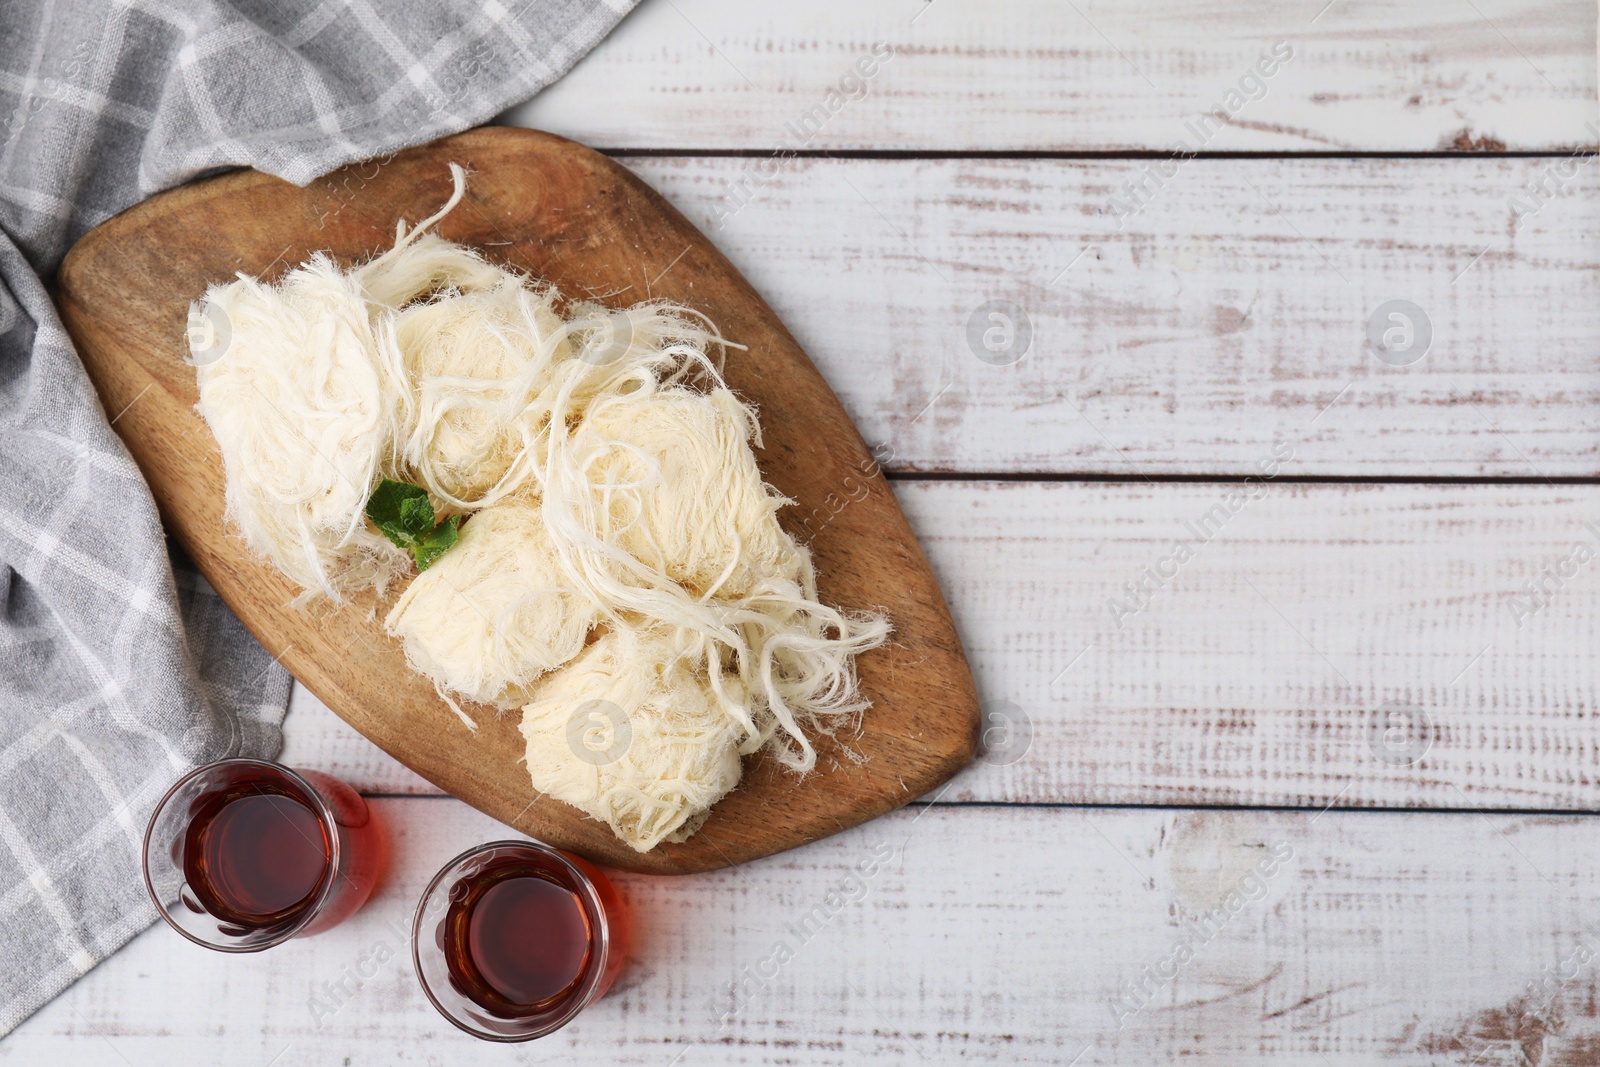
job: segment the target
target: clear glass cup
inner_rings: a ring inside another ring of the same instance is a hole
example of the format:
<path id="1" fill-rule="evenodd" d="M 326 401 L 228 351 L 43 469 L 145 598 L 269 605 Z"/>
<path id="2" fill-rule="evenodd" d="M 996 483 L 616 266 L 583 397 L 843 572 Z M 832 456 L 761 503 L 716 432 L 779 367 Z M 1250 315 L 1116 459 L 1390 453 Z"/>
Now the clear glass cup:
<path id="1" fill-rule="evenodd" d="M 350 916 L 368 899 L 386 862 L 387 840 L 365 799 L 344 782 L 316 771 L 296 771 L 269 761 L 234 757 L 199 767 L 179 780 L 158 803 L 145 836 L 143 862 L 146 885 L 161 916 L 182 935 L 204 947 L 229 952 L 257 952 L 295 937 L 324 932 Z"/>
<path id="2" fill-rule="evenodd" d="M 619 893 L 599 869 L 582 858 L 534 841 L 496 841 L 477 846 L 455 858 L 432 879 L 419 902 L 413 926 L 412 947 L 417 976 L 428 999 L 453 1025 L 481 1039 L 503 1042 L 529 1041 L 557 1030 L 606 993 L 622 969 L 630 938 L 628 918 Z M 541 979 L 562 990 L 530 1003 L 507 992 L 506 974 L 492 974 L 493 960 L 476 953 L 499 949 L 503 962 L 545 954 L 553 958 Z M 502 904 L 495 919 L 485 918 L 492 910 L 490 893 L 540 881 L 552 886 L 517 905 Z M 581 964 L 572 938 L 581 939 Z"/>

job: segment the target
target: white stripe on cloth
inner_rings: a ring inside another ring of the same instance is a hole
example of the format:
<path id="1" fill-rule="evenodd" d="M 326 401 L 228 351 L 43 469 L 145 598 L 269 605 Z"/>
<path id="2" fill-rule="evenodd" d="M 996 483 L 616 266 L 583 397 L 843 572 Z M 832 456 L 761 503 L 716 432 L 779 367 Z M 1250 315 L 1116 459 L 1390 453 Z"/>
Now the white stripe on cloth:
<path id="1" fill-rule="evenodd" d="M 4 809 L 0 807 L 0 840 L 11 853 L 25 873 L 25 880 L 33 889 L 36 897 L 59 929 L 67 960 L 80 974 L 93 966 L 96 958 L 78 936 L 77 924 L 57 891 L 51 878 L 26 838 Z"/>
<path id="2" fill-rule="evenodd" d="M 61 565 L 116 597 L 154 622 L 168 628 L 176 628 L 177 621 L 169 606 L 154 599 L 149 589 L 141 586 L 73 546 L 65 531 L 44 530 L 14 514 L 0 512 L 0 530 L 8 534 L 33 554 L 32 565 L 20 562 L 11 564 L 24 577 L 36 578 L 39 566 L 46 561 Z"/>

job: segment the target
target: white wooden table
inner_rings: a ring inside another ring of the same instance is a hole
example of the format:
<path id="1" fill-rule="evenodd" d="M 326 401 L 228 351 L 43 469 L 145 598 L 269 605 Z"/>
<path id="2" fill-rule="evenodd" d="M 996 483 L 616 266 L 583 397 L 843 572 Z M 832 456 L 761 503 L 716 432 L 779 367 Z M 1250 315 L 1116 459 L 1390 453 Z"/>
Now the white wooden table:
<path id="1" fill-rule="evenodd" d="M 1600 194 L 1595 145 L 1595 10 L 1591 0 L 1007 0 L 823 0 L 778 6 L 727 0 L 648 0 L 571 76 L 511 118 L 609 149 L 705 227 L 785 318 L 876 446 L 945 586 L 993 722 L 993 751 L 936 797 L 811 847 L 725 872 L 674 879 L 621 876 L 644 933 L 622 987 L 557 1036 L 525 1047 L 479 1045 L 448 1027 L 418 992 L 403 929 L 423 883 L 449 855 L 504 830 L 405 771 L 299 690 L 287 723 L 286 761 L 336 772 L 369 793 L 396 835 L 395 872 L 371 906 L 336 932 L 244 959 L 210 954 L 151 929 L 0 1043 L 0 1064 L 82 1064 L 948 1064 L 1600 1064 L 1600 821 L 1600 683 L 1600 560 L 1589 560 L 1600 524 Z M 969 317 L 991 299 L 1021 307 L 1033 338 L 1014 365 L 981 361 L 967 342 Z M 1392 299 L 1423 309 L 1432 344 L 1409 366 L 1379 361 L 1368 344 L 1369 317 Z M 1234 119 L 1178 166 L 1165 154 L 1281 41 L 1293 54 L 1269 77 L 1246 81 Z M 812 112 L 878 41 L 893 54 L 838 111 Z M 770 957 L 796 919 L 820 904 L 830 919 L 780 967 Z M 773 165 L 767 153 L 811 112 L 803 156 Z M 1287 456 L 1273 481 L 1243 484 L 1274 451 Z M 1143 209 L 1122 212 L 1123 182 L 1143 182 Z M 877 854 L 891 857 L 863 881 L 848 872 Z"/>

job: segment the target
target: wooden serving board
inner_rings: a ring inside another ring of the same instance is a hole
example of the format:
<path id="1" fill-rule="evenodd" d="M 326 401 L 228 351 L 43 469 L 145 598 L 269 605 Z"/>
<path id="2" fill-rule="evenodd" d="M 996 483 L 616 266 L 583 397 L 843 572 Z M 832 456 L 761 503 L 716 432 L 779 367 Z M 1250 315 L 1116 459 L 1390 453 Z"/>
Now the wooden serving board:
<path id="1" fill-rule="evenodd" d="M 334 173 L 304 189 L 253 171 L 232 172 L 159 195 L 109 220 L 82 238 L 63 263 L 57 295 L 63 319 L 120 434 L 149 482 L 169 529 L 241 620 L 307 687 L 366 737 L 437 785 L 518 830 L 614 866 L 665 874 L 713 869 L 782 851 L 867 821 L 932 790 L 969 762 L 975 751 L 979 713 L 973 682 L 941 592 L 887 483 L 836 397 L 771 309 L 701 232 L 623 166 L 569 140 L 529 130 L 483 128 Z M 286 606 L 298 590 L 223 524 L 223 471 L 212 434 L 192 408 L 198 399 L 194 371 L 185 361 L 187 308 L 209 285 L 241 273 L 272 278 L 321 249 L 348 263 L 389 247 L 398 218 L 420 221 L 448 199 L 451 160 L 473 172 L 466 198 L 437 232 L 556 283 L 564 292 L 624 306 L 653 295 L 680 301 L 707 313 L 729 339 L 749 346 L 727 358 L 728 383 L 760 409 L 765 445 L 757 456 L 767 480 L 798 505 L 785 511 L 788 528 L 813 548 L 825 601 L 842 607 L 884 609 L 897 629 L 891 646 L 865 654 L 859 664 L 864 693 L 874 702 L 858 734 L 843 739 L 859 763 L 822 738 L 817 771 L 802 781 L 762 755 L 747 759 L 744 779 L 689 841 L 640 854 L 617 841 L 607 826 L 556 800 L 535 794 L 523 764 L 517 715 L 479 709 L 477 732 L 464 727 L 379 626 L 380 607 L 371 596 L 302 611 Z"/>

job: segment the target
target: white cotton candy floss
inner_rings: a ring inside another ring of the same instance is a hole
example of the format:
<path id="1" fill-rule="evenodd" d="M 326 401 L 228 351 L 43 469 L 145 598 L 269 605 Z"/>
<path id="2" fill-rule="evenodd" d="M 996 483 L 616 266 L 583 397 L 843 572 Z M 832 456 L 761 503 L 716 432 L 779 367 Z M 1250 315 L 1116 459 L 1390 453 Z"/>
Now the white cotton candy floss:
<path id="1" fill-rule="evenodd" d="M 206 302 L 224 316 L 232 336 L 222 357 L 198 364 L 199 409 L 219 443 L 226 472 L 226 508 L 246 539 L 303 588 L 337 596 L 341 589 L 382 584 L 404 567 L 405 556 L 365 524 L 363 506 L 386 469 L 391 469 L 395 442 L 410 418 L 410 397 L 391 318 L 375 313 L 355 280 L 317 256 L 272 288 L 245 278 L 208 292 Z"/>
<path id="2" fill-rule="evenodd" d="M 597 540 L 618 549 L 617 558 L 642 575 L 663 575 L 695 597 L 735 598 L 746 594 L 766 575 L 794 575 L 799 565 L 797 547 L 778 525 L 776 512 L 788 502 L 765 487 L 749 446 L 758 432 L 753 414 L 726 388 L 705 393 L 653 385 L 593 401 L 572 443 L 572 460 L 589 486 L 589 512 Z"/>
<path id="3" fill-rule="evenodd" d="M 699 827 L 697 819 L 740 781 L 742 727 L 722 711 L 722 699 L 707 686 L 705 667 L 690 650 L 678 646 L 670 632 L 625 629 L 606 632 L 566 669 L 549 673 L 536 689 L 521 721 L 530 773 L 540 789 L 609 823 L 621 838 L 643 852 L 664 839 L 682 840 Z"/>
<path id="4" fill-rule="evenodd" d="M 403 451 L 403 460 L 445 503 L 464 510 L 490 504 L 518 488 L 532 472 L 519 458 L 529 454 L 549 413 L 538 405 L 538 387 L 548 380 L 553 365 L 572 356 L 552 290 L 532 291 L 509 275 L 491 288 L 406 307 L 397 317 L 396 334 L 417 398 L 417 417 Z"/>
<path id="5" fill-rule="evenodd" d="M 465 173 L 452 164 L 455 192 L 442 211 L 410 231 L 401 222 L 393 249 L 346 271 L 319 254 L 271 286 L 245 276 L 206 292 L 204 315 L 227 323 L 232 337 L 219 359 L 195 348 L 201 412 L 219 442 L 227 480 L 227 513 L 245 539 L 311 596 L 384 589 L 411 573 L 411 559 L 365 518 L 366 501 L 385 478 L 421 486 L 440 515 L 462 517 L 458 541 L 407 583 L 387 611 L 385 629 L 403 642 L 407 659 L 471 725 L 459 700 L 506 709 L 520 707 L 531 784 L 605 822 L 636 850 L 687 838 L 741 777 L 741 756 L 762 750 L 800 773 L 815 767 L 814 736 L 853 722 L 864 709 L 853 660 L 889 636 L 886 619 L 840 612 L 819 602 L 810 552 L 786 535 L 776 517 L 786 501 L 765 484 L 754 457 L 761 438 L 756 413 L 723 385 L 719 364 L 726 343 L 703 315 L 659 300 L 620 310 L 564 301 L 557 291 L 427 231 L 465 195 Z"/>
<path id="6" fill-rule="evenodd" d="M 594 604 L 573 591 L 560 569 L 536 504 L 524 501 L 484 508 L 463 526 L 458 543 L 412 581 L 390 611 L 385 624 L 390 633 L 403 639 L 411 665 L 443 690 L 473 701 L 509 709 L 525 702 L 529 685 L 542 674 L 577 657 L 600 616 Z"/>

